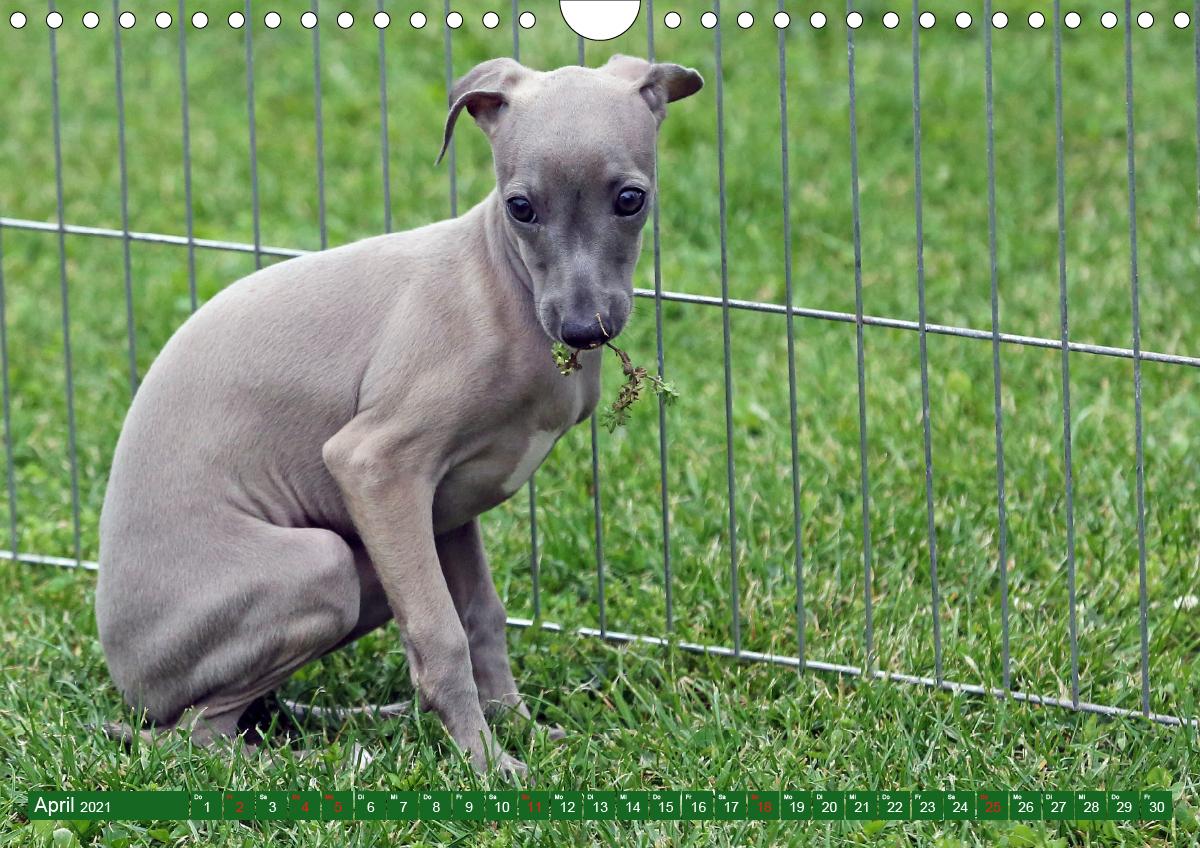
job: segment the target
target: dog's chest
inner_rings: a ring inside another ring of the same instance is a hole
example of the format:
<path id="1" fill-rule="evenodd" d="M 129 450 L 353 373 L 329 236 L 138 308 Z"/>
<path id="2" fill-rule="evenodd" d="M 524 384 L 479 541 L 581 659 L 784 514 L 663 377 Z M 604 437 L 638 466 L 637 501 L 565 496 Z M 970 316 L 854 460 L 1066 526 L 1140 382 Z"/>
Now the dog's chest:
<path id="1" fill-rule="evenodd" d="M 448 470 L 437 490 L 434 507 L 435 527 L 439 532 L 460 525 L 504 501 L 522 488 L 546 458 L 559 438 L 594 408 L 598 394 L 598 375 L 586 371 L 565 377 L 555 374 L 533 402 L 520 409 L 517 414 L 500 418 L 484 427 L 469 455 Z"/>
<path id="2" fill-rule="evenodd" d="M 561 434 L 552 430 L 537 430 L 529 438 L 524 452 L 517 461 L 512 471 L 502 483 L 501 488 L 503 492 L 510 495 L 526 482 L 534 472 L 542 463 Z"/>

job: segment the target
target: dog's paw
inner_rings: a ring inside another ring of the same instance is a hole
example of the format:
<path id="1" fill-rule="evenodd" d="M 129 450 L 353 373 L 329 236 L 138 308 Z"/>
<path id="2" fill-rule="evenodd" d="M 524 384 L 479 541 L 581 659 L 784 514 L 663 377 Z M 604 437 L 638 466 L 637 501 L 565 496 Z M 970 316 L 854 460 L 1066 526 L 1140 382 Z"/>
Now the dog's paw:
<path id="1" fill-rule="evenodd" d="M 86 726 L 89 731 L 98 731 L 112 741 L 121 743 L 124 747 L 130 748 L 137 739 L 146 744 L 155 744 L 154 734 L 148 730 L 137 730 L 128 724 L 120 722 L 106 721 L 97 725 L 91 724 Z"/>
<path id="2" fill-rule="evenodd" d="M 512 783 L 525 779 L 528 772 L 527 765 L 505 752 L 493 741 L 490 746 L 490 750 L 481 746 L 469 749 L 469 761 L 473 768 L 481 775 L 485 775 L 491 772 L 499 776 L 503 781 Z"/>
<path id="3" fill-rule="evenodd" d="M 556 743 L 561 742 L 567 737 L 567 733 L 560 725 L 543 722 L 539 720 L 530 720 L 530 728 L 534 734 L 544 733 L 548 740 Z"/>
<path id="4" fill-rule="evenodd" d="M 529 783 L 528 767 L 519 760 L 506 753 L 502 753 L 495 763 L 495 770 L 506 783 Z"/>

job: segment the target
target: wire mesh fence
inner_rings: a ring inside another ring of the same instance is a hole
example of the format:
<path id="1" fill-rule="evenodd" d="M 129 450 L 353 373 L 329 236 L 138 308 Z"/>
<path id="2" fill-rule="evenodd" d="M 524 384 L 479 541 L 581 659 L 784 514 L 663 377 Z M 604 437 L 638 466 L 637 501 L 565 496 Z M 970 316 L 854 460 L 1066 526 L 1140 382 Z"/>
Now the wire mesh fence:
<path id="1" fill-rule="evenodd" d="M 725 515 L 719 533 L 729 627 L 725 644 L 680 637 L 677 611 L 671 458 L 676 439 L 687 439 L 687 423 L 669 417 L 661 400 L 657 410 L 658 519 L 661 538 L 656 581 L 663 608 L 661 633 L 645 634 L 613 629 L 609 617 L 601 435 L 594 415 L 589 426 L 595 627 L 545 621 L 541 570 L 546 511 L 534 476 L 528 483 L 527 543 L 530 617 L 510 617 L 511 625 L 577 632 L 619 642 L 678 646 L 687 650 L 808 670 L 877 678 L 1115 716 L 1140 714 L 1167 725 L 1196 721 L 1188 715 L 1159 712 L 1152 666 L 1145 438 L 1142 385 L 1143 362 L 1183 369 L 1200 369 L 1200 355 L 1142 349 L 1136 163 L 1133 10 L 1125 0 L 1122 37 L 1128 249 L 1129 347 L 1071 339 L 1068 255 L 1069 215 L 1065 142 L 1063 15 L 1055 0 L 1052 33 L 1058 337 L 1015 333 L 1002 330 L 994 117 L 993 12 L 990 0 L 983 6 L 979 85 L 985 116 L 988 285 L 991 327 L 979 328 L 928 320 L 923 142 L 922 41 L 927 37 L 916 23 L 911 28 L 911 113 L 916 319 L 867 314 L 864 293 L 856 27 L 845 28 L 848 182 L 854 311 L 800 306 L 794 239 L 791 159 L 794 52 L 788 26 L 777 31 L 778 141 L 775 152 L 781 204 L 777 210 L 755 209 L 756 215 L 777 217 L 782 231 L 783 301 L 732 297 L 726 141 L 728 135 L 722 11 L 718 1 L 710 37 L 719 295 L 670 290 L 664 285 L 666 245 L 656 202 L 650 229 L 651 288 L 635 288 L 636 296 L 653 305 L 656 371 L 669 377 L 664 310 L 671 304 L 720 312 Z M 112 27 L 121 226 L 112 228 L 68 220 L 65 201 L 58 31 L 47 29 L 55 208 L 54 221 L 0 216 L 0 344 L 7 479 L 9 550 L 0 554 L 25 563 L 96 568 L 84 553 L 75 385 L 79 372 L 72 355 L 72 284 L 67 237 L 117 240 L 121 245 L 129 395 L 137 392 L 139 369 L 134 244 L 185 248 L 188 311 L 199 307 L 197 253 L 216 252 L 252 256 L 254 266 L 307 254 L 309 250 L 270 244 L 264 235 L 255 80 L 255 14 L 249 0 L 243 6 L 244 75 L 252 237 L 250 242 L 196 236 L 195 204 L 204 187 L 193 183 L 187 9 L 180 0 L 176 49 L 186 218 L 182 234 L 135 230 L 131 225 L 122 26 Z M 1071 367 L 1077 356 L 1129 360 L 1134 411 L 1133 431 L 1110 435 L 1133 443 L 1139 692 L 1137 708 L 1089 700 L 1080 659 L 1080 605 L 1077 579 L 1075 436 Z M 1063 692 L 1051 696 L 1016 688 L 1012 682 L 1010 504 L 1006 465 L 1003 351 L 1011 347 L 1058 351 L 1061 379 L 1063 551 L 1069 669 Z M 991 563 L 1000 615 L 999 685 L 953 680 L 946 673 L 942 623 L 960 596 L 944 591 L 938 573 L 946 555 L 939 547 L 939 528 L 957 518 L 938 508 L 935 456 L 938 405 L 931 395 L 929 337 L 947 337 L 990 344 L 995 552 Z M 862 582 L 861 663 L 832 662 L 810 656 L 807 580 L 815 562 L 807 547 L 798 373 L 804 369 L 803 327 L 797 320 L 854 326 L 857 475 Z M 887 566 L 876 552 L 870 451 L 867 328 L 915 333 L 918 351 L 924 511 L 924 569 L 929 592 L 925 605 L 932 645 L 932 674 L 915 674 L 881 667 L 875 629 L 876 571 Z M 15 441 L 12 411 L 16 390 L 11 380 L 3 235 L 8 230 L 56 236 L 70 528 L 70 551 L 23 550 L 17 484 L 19 442 Z M 787 386 L 788 440 L 784 472 L 788 478 L 792 633 L 790 651 L 748 649 L 742 627 L 756 610 L 744 607 L 743 571 L 747 562 L 738 504 L 755 496 L 739 483 L 736 399 L 738 367 L 734 354 L 733 317 L 739 313 L 782 316 L 785 325 Z M 320 250 L 330 246 L 326 177 L 326 65 L 320 24 L 310 27 L 316 218 Z M 381 26 L 377 46 L 382 229 L 392 232 L 394 203 L 388 62 L 391 35 Z M 454 11 L 447 0 L 441 10 L 444 84 L 447 91 L 456 75 L 456 43 L 464 36 L 448 23 Z M 459 159 L 453 139 L 447 152 L 450 214 L 460 211 Z M 656 4 L 645 0 L 643 50 L 655 58 Z M 589 47 L 547 15 L 539 27 L 560 27 L 562 40 L 574 38 L 578 64 L 585 64 Z M 520 6 L 512 0 L 511 54 L 521 59 Z M 1196 22 L 1196 75 L 1200 80 L 1200 24 Z M 915 23 L 922 10 L 915 0 L 910 12 Z M 1200 117 L 1195 144 L 1200 162 Z"/>

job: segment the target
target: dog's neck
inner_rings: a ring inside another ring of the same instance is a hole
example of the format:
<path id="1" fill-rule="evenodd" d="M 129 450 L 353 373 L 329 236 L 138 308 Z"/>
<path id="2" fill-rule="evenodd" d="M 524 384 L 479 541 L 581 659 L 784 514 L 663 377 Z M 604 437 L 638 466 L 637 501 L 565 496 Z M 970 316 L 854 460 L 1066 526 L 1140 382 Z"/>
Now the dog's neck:
<path id="1" fill-rule="evenodd" d="M 506 277 L 513 282 L 532 299 L 533 293 L 533 282 L 527 266 L 521 256 L 517 241 L 504 221 L 505 211 L 497 191 L 493 190 L 480 204 L 482 224 L 491 261 L 498 274 Z"/>

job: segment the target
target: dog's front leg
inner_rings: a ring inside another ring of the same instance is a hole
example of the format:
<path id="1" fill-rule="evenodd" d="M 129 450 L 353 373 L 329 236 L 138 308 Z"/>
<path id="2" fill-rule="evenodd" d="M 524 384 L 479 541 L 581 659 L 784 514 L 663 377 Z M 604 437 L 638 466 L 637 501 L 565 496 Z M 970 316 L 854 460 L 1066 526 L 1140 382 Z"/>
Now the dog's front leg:
<path id="1" fill-rule="evenodd" d="M 480 534 L 479 521 L 475 520 L 437 537 L 436 543 L 444 574 L 469 643 L 473 673 L 485 716 L 506 708 L 531 721 L 531 714 L 516 685 L 508 655 L 506 633 L 507 620 L 505 608 L 496 590 Z M 565 739 L 565 731 L 557 725 L 543 726 L 551 740 Z"/>
<path id="2" fill-rule="evenodd" d="M 530 713 L 519 694 L 512 672 L 506 644 L 506 611 L 494 585 L 476 519 L 458 528 L 437 537 L 436 544 L 444 576 L 468 640 L 474 678 L 485 714 L 507 706 L 528 720 Z"/>
<path id="3" fill-rule="evenodd" d="M 420 455 L 408 455 L 393 437 L 356 419 L 327 442 L 324 448 L 325 463 L 341 489 L 351 517 L 371 557 L 406 644 L 408 659 L 423 707 L 437 713 L 454 741 L 467 752 L 473 765 L 482 772 L 490 762 L 505 772 L 524 774 L 525 766 L 499 750 L 485 721 L 472 671 L 470 647 L 440 566 L 433 532 L 432 507 L 434 488 L 431 469 L 423 469 Z"/>

